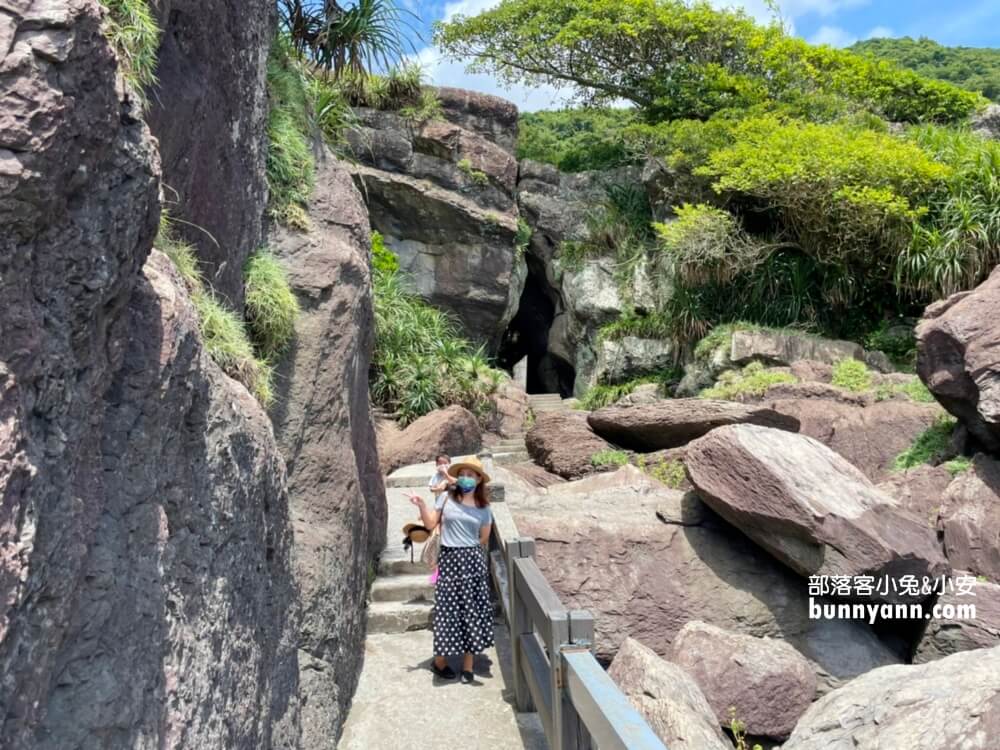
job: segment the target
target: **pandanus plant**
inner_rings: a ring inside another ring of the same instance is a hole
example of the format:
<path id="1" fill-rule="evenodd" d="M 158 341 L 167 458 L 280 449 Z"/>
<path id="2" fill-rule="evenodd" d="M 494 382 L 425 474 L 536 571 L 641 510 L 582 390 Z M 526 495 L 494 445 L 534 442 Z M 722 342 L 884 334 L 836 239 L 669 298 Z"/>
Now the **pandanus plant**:
<path id="1" fill-rule="evenodd" d="M 416 50 L 403 33 L 405 29 L 414 30 L 409 18 L 418 19 L 412 12 L 399 8 L 393 0 L 358 0 L 356 4 L 345 8 L 334 0 L 278 0 L 282 28 L 290 35 L 297 51 L 307 56 L 318 66 L 331 71 L 337 77 L 344 73 L 359 74 L 369 73 L 379 67 L 388 70 L 402 62 L 407 52 Z"/>

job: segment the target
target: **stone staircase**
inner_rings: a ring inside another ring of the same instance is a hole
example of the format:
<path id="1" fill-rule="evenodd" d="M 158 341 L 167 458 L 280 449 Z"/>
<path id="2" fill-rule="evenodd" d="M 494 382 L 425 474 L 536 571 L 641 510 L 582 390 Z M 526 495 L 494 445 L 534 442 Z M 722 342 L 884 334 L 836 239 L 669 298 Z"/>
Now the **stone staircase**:
<path id="1" fill-rule="evenodd" d="M 495 463 L 499 465 L 508 465 L 531 460 L 525 444 L 526 429 L 501 440 L 501 441 L 491 447 Z M 552 393 L 550 394 L 529 394 L 529 405 L 534 413 L 554 411 L 571 411 L 576 399 L 564 399 L 558 394 Z"/>

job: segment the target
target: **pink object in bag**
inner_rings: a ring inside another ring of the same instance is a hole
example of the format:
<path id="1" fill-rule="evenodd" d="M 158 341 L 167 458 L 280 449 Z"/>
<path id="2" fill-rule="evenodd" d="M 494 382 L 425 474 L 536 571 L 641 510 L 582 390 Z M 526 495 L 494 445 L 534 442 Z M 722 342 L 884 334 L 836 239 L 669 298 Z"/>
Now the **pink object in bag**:
<path id="1" fill-rule="evenodd" d="M 439 571 L 436 566 L 430 576 L 429 580 L 431 584 L 436 584 L 439 575 Z"/>

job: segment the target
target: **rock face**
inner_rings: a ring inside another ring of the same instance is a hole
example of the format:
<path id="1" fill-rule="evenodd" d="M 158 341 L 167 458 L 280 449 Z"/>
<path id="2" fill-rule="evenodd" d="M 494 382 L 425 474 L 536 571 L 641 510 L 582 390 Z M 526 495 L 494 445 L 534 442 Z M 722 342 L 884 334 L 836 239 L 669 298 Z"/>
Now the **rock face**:
<path id="1" fill-rule="evenodd" d="M 537 563 L 567 608 L 589 609 L 595 614 L 597 658 L 610 662 L 628 634 L 646 644 L 662 657 L 671 658 L 672 644 L 682 627 L 695 619 L 740 634 L 784 639 L 811 661 L 824 691 L 877 666 L 899 662 L 866 625 L 846 620 L 809 619 L 806 583 L 766 555 L 737 530 L 724 523 L 692 493 L 682 494 L 641 475 L 634 467 L 623 467 L 621 471 L 557 485 L 526 495 L 508 492 L 507 500 L 521 535 L 535 537 Z"/>
<path id="2" fill-rule="evenodd" d="M 759 361 L 769 364 L 786 366 L 798 361 L 807 360 L 832 365 L 841 360 L 850 359 L 865 360 L 865 349 L 854 342 L 828 339 L 813 336 L 764 330 L 757 331 L 735 331 L 731 339 L 730 359 L 733 364 L 740 366 L 753 361 Z"/>
<path id="3" fill-rule="evenodd" d="M 271 410 L 277 438 L 287 462 L 289 499 L 295 539 L 295 572 L 302 598 L 302 624 L 298 641 L 300 689 L 307 698 L 302 707 L 303 747 L 321 747 L 339 734 L 363 663 L 368 564 L 385 545 L 385 498 L 368 395 L 368 374 L 374 334 L 369 265 L 369 226 L 363 201 L 344 166 L 328 155 L 318 162 L 315 190 L 309 208 L 312 229 L 306 234 L 275 227 L 268 243 L 285 268 L 301 309 L 292 350 L 284 356 L 277 373 L 276 406 Z"/>
<path id="4" fill-rule="evenodd" d="M 195 313 L 182 284 L 163 255 L 149 254 L 159 215 L 157 154 L 136 109 L 119 98 L 114 57 L 101 34 L 101 5 L 91 0 L 5 4 L 0 72 L 0 220 L 5 228 L 0 238 L 0 455 L 0 586 L 5 598 L 0 630 L 0 702 L 4 707 L 0 745 L 11 748 L 126 747 L 295 747 L 298 731 L 298 675 L 294 637 L 297 614 L 284 467 L 265 414 L 245 389 L 221 373 L 199 343 Z"/>
<path id="5" fill-rule="evenodd" d="M 382 472 L 387 474 L 402 466 L 434 460 L 435 456 L 442 453 L 453 457 L 478 452 L 482 443 L 482 433 L 474 414 L 460 406 L 454 405 L 430 413 L 416 420 L 401 431 L 391 426 L 386 429 L 380 429 L 380 453 Z"/>
<path id="6" fill-rule="evenodd" d="M 992 103 L 981 112 L 975 115 L 970 118 L 970 128 L 977 134 L 987 138 L 1000 139 L 1000 105 Z"/>
<path id="7" fill-rule="evenodd" d="M 653 451 L 682 446 L 720 426 L 747 423 L 793 431 L 799 428 L 798 420 L 762 406 L 740 404 L 735 402 L 694 398 L 690 399 L 664 399 L 651 404 L 635 406 L 612 406 L 595 411 L 588 416 L 588 422 L 595 433 L 615 444 L 634 450 Z"/>
<path id="8" fill-rule="evenodd" d="M 663 340 L 626 336 L 619 340 L 604 340 L 598 344 L 597 359 L 593 376 L 597 382 L 612 383 L 624 382 L 652 373 L 668 369 L 674 363 L 676 354 L 671 343 Z"/>
<path id="9" fill-rule="evenodd" d="M 1000 462 L 981 454 L 974 459 L 972 467 L 958 476 L 946 491 L 938 520 L 938 528 L 942 532 L 946 554 L 953 567 L 982 575 L 995 582 L 1000 581 Z"/>
<path id="10" fill-rule="evenodd" d="M 906 748 L 910 750 L 939 750 L 943 748 L 966 748 L 970 750 L 989 750 L 995 747 L 1000 727 L 1000 646 L 990 649 L 958 654 L 920 666 L 889 666 L 869 672 L 816 702 L 802 718 L 783 750 L 845 750 L 859 748 Z"/>
<path id="11" fill-rule="evenodd" d="M 943 466 L 922 465 L 903 471 L 892 472 L 887 479 L 877 485 L 878 489 L 896 499 L 902 507 L 927 522 L 928 527 L 936 528 L 939 513 L 948 487 L 954 479 L 949 470 Z"/>
<path id="12" fill-rule="evenodd" d="M 958 652 L 1000 646 L 1000 585 L 976 580 L 968 593 L 960 593 L 958 588 L 948 589 L 936 602 L 943 607 L 950 607 L 950 615 L 931 619 L 916 646 L 913 658 L 913 663 L 926 663 Z M 971 617 L 960 608 L 973 604 L 975 616 Z M 969 574 L 957 573 L 968 578 L 973 578 Z"/>
<path id="13" fill-rule="evenodd" d="M 1000 455 L 1000 327 L 994 324 L 1000 314 L 1000 267 L 985 282 L 971 292 L 961 292 L 928 307 L 917 329 L 918 352 L 917 371 L 921 378 L 940 403 L 966 426 L 973 437 L 988 451 Z"/>
<path id="14" fill-rule="evenodd" d="M 632 638 L 626 638 L 610 667 L 609 674 L 636 709 L 641 713 L 653 731 L 668 748 L 686 750 L 728 750 L 731 746 L 719 729 L 711 707 L 695 682 L 679 667 L 661 658 L 653 651 Z"/>
<path id="15" fill-rule="evenodd" d="M 162 0 L 151 5 L 163 30 L 156 74 L 158 83 L 149 94 L 151 107 L 146 119 L 159 142 L 166 193 L 166 206 L 170 214 L 184 220 L 175 224 L 175 231 L 197 248 L 202 272 L 215 290 L 228 298 L 237 310 L 243 305 L 243 262 L 263 244 L 263 215 L 267 200 L 266 168 L 268 103 L 265 83 L 267 58 L 274 32 L 274 4 L 265 0 Z"/>
<path id="16" fill-rule="evenodd" d="M 517 308 L 527 273 L 524 261 L 515 251 L 518 212 L 515 198 L 517 161 L 503 138 L 496 142 L 496 131 L 509 122 L 508 108 L 485 106 L 486 98 L 452 89 L 441 101 L 448 121 L 432 120 L 415 126 L 395 112 L 357 109 L 360 125 L 349 137 L 353 153 L 358 162 L 351 171 L 368 205 L 372 226 L 381 233 L 415 286 L 415 291 L 435 306 L 453 312 L 469 337 L 494 349 Z M 491 111 L 501 118 L 499 124 L 489 125 Z"/>
<path id="17" fill-rule="evenodd" d="M 800 422 L 799 433 L 814 438 L 844 457 L 870 479 L 877 482 L 885 480 L 891 476 L 894 463 L 899 454 L 911 447 L 915 439 L 933 424 L 943 413 L 939 405 L 896 400 L 877 402 L 868 405 L 856 402 L 844 391 L 842 397 L 803 398 L 802 390 L 780 386 L 769 390 L 760 404 Z"/>
<path id="18" fill-rule="evenodd" d="M 892 498 L 878 491 L 864 475 L 831 450 L 809 437 L 753 425 L 733 425 L 719 428 L 688 446 L 685 461 L 690 480 L 706 503 L 785 564 L 802 575 L 861 575 L 898 577 L 907 574 L 935 577 L 947 572 L 947 565 L 928 525 L 902 510 Z M 903 600 L 904 593 L 890 590 L 884 597 L 888 601 Z"/>
<path id="19" fill-rule="evenodd" d="M 526 435 L 525 442 L 529 454 L 534 461 L 548 471 L 568 479 L 575 479 L 597 471 L 590 458 L 595 454 L 610 449 L 610 445 L 594 433 L 588 425 L 586 415 L 582 413 L 543 412 L 538 415 L 535 423 Z"/>
<path id="20" fill-rule="evenodd" d="M 682 628 L 673 643 L 671 659 L 692 677 L 710 704 L 720 725 L 728 727 L 731 721 L 730 707 L 735 708 L 735 716 L 745 723 L 747 734 L 783 739 L 788 737 L 800 717 L 816 697 L 817 677 L 809 662 L 791 646 L 779 640 L 740 635 L 700 622 L 690 622 Z"/>

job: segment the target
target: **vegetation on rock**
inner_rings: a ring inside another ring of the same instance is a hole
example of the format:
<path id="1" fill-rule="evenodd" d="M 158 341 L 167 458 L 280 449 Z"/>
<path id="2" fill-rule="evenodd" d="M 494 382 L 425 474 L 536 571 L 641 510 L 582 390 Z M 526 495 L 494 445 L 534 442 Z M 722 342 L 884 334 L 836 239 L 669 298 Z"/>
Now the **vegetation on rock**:
<path id="1" fill-rule="evenodd" d="M 300 312 L 299 303 L 291 288 L 284 267 L 265 247 L 249 258 L 244 269 L 246 318 L 250 336 L 261 359 L 273 363 L 287 347 L 295 335 L 295 324 Z"/>
<path id="2" fill-rule="evenodd" d="M 864 392 L 872 389 L 872 378 L 867 366 L 863 362 L 853 359 L 842 359 L 834 365 L 831 381 L 833 385 L 854 392 Z"/>
<path id="3" fill-rule="evenodd" d="M 620 450 L 608 449 L 593 454 L 590 459 L 593 466 L 602 468 L 613 467 L 617 468 L 626 465 L 629 461 L 629 457 L 627 453 Z"/>
<path id="4" fill-rule="evenodd" d="M 768 369 L 758 362 L 752 362 L 739 371 L 730 370 L 722 373 L 714 386 L 703 390 L 699 394 L 700 398 L 731 400 L 741 400 L 746 397 L 763 396 L 772 385 L 784 383 L 795 383 L 799 380 L 789 373 L 780 370 Z"/>
<path id="5" fill-rule="evenodd" d="M 894 469 L 903 470 L 926 464 L 937 465 L 953 454 L 951 447 L 951 436 L 958 422 L 952 417 L 943 415 L 916 438 L 910 448 L 898 455 L 894 463 Z"/>
<path id="6" fill-rule="evenodd" d="M 157 81 L 155 75 L 160 37 L 160 31 L 147 0 L 100 0 L 107 11 L 105 34 L 118 56 L 126 83 L 145 109 L 148 103 L 146 89 Z"/>

